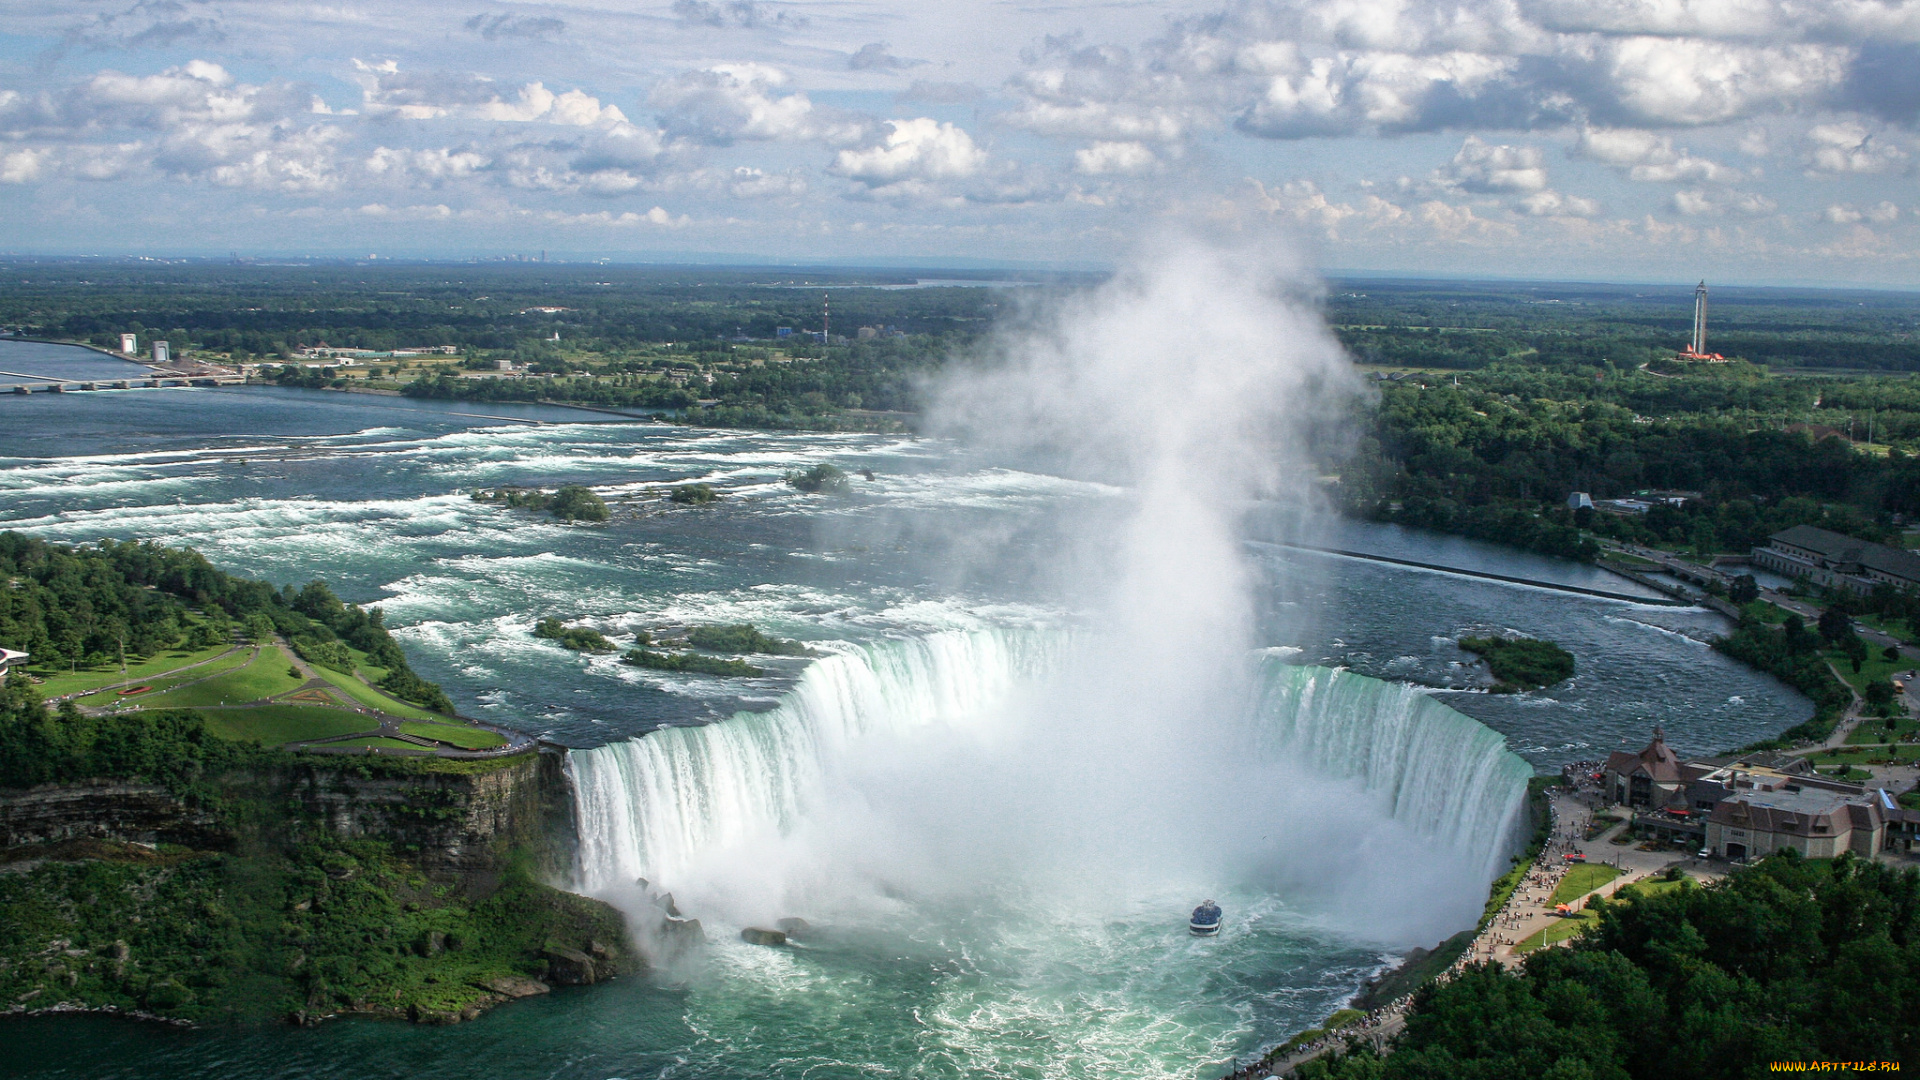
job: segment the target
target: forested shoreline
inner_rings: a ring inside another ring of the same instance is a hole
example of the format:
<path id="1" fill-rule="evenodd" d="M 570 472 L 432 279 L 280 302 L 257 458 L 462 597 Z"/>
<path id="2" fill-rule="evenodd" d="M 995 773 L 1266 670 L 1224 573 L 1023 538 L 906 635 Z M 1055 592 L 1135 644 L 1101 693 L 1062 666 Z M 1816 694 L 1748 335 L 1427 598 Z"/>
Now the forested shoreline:
<path id="1" fill-rule="evenodd" d="M 1732 1080 L 1764 1074 L 1773 1062 L 1903 1062 L 1920 1053 L 1920 871 L 1893 868 L 1845 854 L 1829 862 L 1802 859 L 1789 849 L 1706 887 L 1684 882 L 1658 891 L 1639 886 L 1596 905 L 1598 924 L 1562 948 L 1542 949 L 1513 972 L 1493 963 L 1477 964 L 1415 993 L 1404 1030 L 1383 1055 L 1363 1044 L 1305 1063 L 1293 1075 L 1303 1080 L 1503 1080 L 1533 1076 L 1586 1080 Z"/>

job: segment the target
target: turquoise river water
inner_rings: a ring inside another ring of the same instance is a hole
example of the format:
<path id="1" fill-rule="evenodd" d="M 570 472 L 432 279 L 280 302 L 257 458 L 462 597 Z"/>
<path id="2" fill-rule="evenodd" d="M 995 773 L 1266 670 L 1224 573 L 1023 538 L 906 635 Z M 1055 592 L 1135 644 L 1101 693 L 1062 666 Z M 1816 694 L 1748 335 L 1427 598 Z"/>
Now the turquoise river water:
<path id="1" fill-rule="evenodd" d="M 1524 776 L 1641 741 L 1656 720 L 1683 752 L 1706 752 L 1767 736 L 1802 717 L 1804 700 L 1705 647 L 1724 627 L 1710 613 L 1600 599 L 1254 543 L 1264 650 L 1245 663 L 1249 698 L 1205 737 L 1235 748 L 1218 774 L 1166 786 L 1138 758 L 1063 732 L 1057 741 L 1005 726 L 1003 712 L 1038 680 L 1069 677 L 1079 598 L 1043 556 L 1115 500 L 1114 490 L 897 436 L 744 433 L 625 422 L 558 408 L 454 405 L 339 393 L 231 387 L 32 396 L 0 399 L 0 526 L 72 543 L 108 536 L 194 545 L 227 570 L 289 583 L 325 576 L 345 598 L 382 607 L 423 675 L 441 681 L 462 711 L 569 745 L 583 847 L 573 886 L 626 903 L 638 875 L 672 888 L 714 941 L 698 961 L 648 977 L 518 1003 L 453 1029 L 346 1020 L 313 1029 L 179 1031 L 81 1016 L 8 1022 L 6 1071 L 45 1077 L 1204 1077 L 1334 1009 L 1395 953 L 1470 923 L 1488 874 L 1503 860 Z M 724 680 L 637 670 L 531 638 L 532 622 L 549 613 L 580 619 L 613 636 L 690 622 L 745 622 L 815 644 L 823 659 L 773 659 L 762 679 Z M 1630 591 L 1598 571 L 1443 538 L 1349 524 L 1316 533 L 1325 546 Z M 1504 629 L 1558 640 L 1577 655 L 1580 674 L 1546 693 L 1493 697 L 1454 640 Z M 569 527 L 467 498 L 480 485 L 590 483 L 616 511 L 607 527 Z M 843 500 L 803 496 L 779 482 L 786 471 L 824 461 L 874 473 Z M 808 947 L 769 951 L 737 942 L 738 926 L 791 913 L 821 924 Z M 1230 912 L 1220 939 L 1191 939 L 1183 914 L 1206 895 Z M 1089 819 L 1075 805 L 1138 789 L 1151 814 Z M 727 492 L 712 509 L 672 509 L 662 486 L 697 480 Z M 983 778 L 1006 784 L 953 802 L 929 792 Z"/>

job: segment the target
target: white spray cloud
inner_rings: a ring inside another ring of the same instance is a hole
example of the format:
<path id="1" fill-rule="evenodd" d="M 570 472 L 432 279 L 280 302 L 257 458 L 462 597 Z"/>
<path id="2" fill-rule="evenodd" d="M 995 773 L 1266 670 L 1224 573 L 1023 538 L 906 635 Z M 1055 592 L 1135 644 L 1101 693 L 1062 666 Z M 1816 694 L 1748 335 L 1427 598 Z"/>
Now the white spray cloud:
<path id="1" fill-rule="evenodd" d="M 1435 841 L 1353 777 L 1318 774 L 1304 748 L 1270 754 L 1252 712 L 1255 578 L 1241 543 L 1241 515 L 1259 498 L 1301 511 L 1314 506 L 1319 461 L 1336 453 L 1358 382 L 1316 309 L 1316 284 L 1271 236 L 1224 244 L 1171 236 L 1143 246 L 1110 282 L 1017 318 L 987 353 L 935 389 L 934 426 L 986 456 L 1117 487 L 1123 493 L 1070 512 L 1069 539 L 1036 554 L 989 540 L 982 561 L 1035 559 L 1090 629 L 1052 643 L 1046 664 L 1019 663 L 1017 642 L 952 637 L 820 662 L 778 718 L 740 717 L 711 729 L 666 732 L 583 756 L 583 831 L 600 884 L 647 872 L 702 918 L 738 925 L 795 914 L 852 922 L 914 905 L 984 901 L 1101 912 L 1152 899 L 1173 920 L 1214 890 L 1280 894 L 1374 941 L 1429 942 L 1472 919 L 1484 897 L 1489 836 L 1475 856 Z M 648 837 L 649 857 L 610 838 L 623 829 Z"/>

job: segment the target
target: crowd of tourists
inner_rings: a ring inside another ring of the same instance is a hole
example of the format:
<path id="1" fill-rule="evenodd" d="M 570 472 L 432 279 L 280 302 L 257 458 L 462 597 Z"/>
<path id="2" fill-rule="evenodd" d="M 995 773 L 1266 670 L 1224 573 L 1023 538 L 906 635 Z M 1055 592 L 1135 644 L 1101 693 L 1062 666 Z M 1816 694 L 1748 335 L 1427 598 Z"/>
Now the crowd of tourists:
<path id="1" fill-rule="evenodd" d="M 1332 1050 L 1363 1042 L 1371 1042 L 1378 1050 L 1402 1026 L 1411 998 L 1410 994 L 1369 1013 L 1359 1020 L 1328 1032 L 1305 1044 L 1274 1049 L 1253 1063 L 1246 1065 L 1227 1075 L 1223 1080 L 1258 1080 L 1285 1075 L 1293 1066 Z"/>

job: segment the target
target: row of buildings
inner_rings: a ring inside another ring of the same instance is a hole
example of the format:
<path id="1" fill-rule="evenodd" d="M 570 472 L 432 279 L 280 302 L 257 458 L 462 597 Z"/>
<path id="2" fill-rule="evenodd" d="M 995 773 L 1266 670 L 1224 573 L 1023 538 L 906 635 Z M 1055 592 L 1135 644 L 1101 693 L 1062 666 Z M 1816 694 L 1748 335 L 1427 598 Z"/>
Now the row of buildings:
<path id="1" fill-rule="evenodd" d="M 1638 753 L 1616 752 L 1610 756 L 1599 775 L 1606 793 L 1614 802 L 1642 811 L 1635 824 L 1659 836 L 1711 851 L 1715 857 L 1736 860 L 1758 858 L 1790 847 L 1810 858 L 1831 858 L 1848 851 L 1869 858 L 1888 850 L 1911 851 L 1920 830 L 1920 812 L 1902 808 L 1888 791 L 1820 776 L 1805 758 L 1766 753 L 1683 760 L 1665 742 L 1663 729 L 1655 726 L 1652 742 Z"/>

